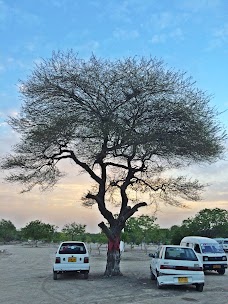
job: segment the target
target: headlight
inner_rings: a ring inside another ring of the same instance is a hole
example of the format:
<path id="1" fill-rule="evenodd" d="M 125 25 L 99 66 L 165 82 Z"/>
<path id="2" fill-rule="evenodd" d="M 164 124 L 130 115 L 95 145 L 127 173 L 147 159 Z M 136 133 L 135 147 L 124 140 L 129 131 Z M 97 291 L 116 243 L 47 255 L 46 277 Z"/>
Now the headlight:
<path id="1" fill-rule="evenodd" d="M 204 261 L 208 261 L 208 257 L 206 256 L 204 256 L 203 259 Z"/>
<path id="2" fill-rule="evenodd" d="M 224 255 L 222 258 L 223 261 L 226 261 L 227 259 L 226 255 L 225 257 Z"/>

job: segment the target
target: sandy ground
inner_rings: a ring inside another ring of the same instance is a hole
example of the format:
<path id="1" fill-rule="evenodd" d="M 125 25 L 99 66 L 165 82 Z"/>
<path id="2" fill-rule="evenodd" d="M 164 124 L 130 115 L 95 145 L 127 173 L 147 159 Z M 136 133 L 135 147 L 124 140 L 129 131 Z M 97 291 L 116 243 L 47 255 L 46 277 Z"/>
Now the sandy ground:
<path id="1" fill-rule="evenodd" d="M 190 286 L 166 287 L 162 290 L 158 290 L 154 281 L 150 281 L 149 270 L 150 259 L 147 254 L 139 248 L 129 249 L 123 253 L 121 264 L 122 277 L 103 278 L 103 274 L 105 269 L 106 257 L 105 247 L 100 254 L 94 248 L 91 253 L 91 270 L 88 281 L 84 279 L 83 276 L 67 275 L 62 276 L 55 282 L 52 277 L 52 267 L 55 253 L 57 246 L 52 245 L 35 248 L 24 245 L 0 245 L 0 303 L 3 304 L 55 304 L 59 303 L 70 304 L 102 304 L 123 303 L 127 304 L 131 303 L 150 304 L 181 304 L 185 303 L 216 304 L 228 304 L 228 272 L 221 276 L 216 273 L 210 273 L 205 276 L 205 287 L 202 293 L 196 291 L 194 286 Z"/>

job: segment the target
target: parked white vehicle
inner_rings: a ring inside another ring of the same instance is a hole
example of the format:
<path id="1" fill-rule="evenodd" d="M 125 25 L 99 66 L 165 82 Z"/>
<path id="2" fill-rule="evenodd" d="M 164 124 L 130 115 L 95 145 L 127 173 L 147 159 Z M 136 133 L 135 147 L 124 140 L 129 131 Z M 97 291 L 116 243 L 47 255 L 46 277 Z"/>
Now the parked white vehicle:
<path id="1" fill-rule="evenodd" d="M 84 274 L 84 278 L 87 279 L 88 277 L 89 272 L 90 268 L 89 259 L 89 254 L 87 249 L 85 243 L 76 241 L 67 241 L 60 244 L 56 253 L 55 260 L 53 267 L 53 279 L 57 281 L 57 275 L 61 273 L 68 272 L 78 272 Z"/>
<path id="2" fill-rule="evenodd" d="M 152 258 L 150 266 L 151 279 L 156 280 L 158 289 L 165 285 L 195 285 L 197 291 L 203 291 L 204 283 L 204 275 L 202 262 L 199 259 L 193 249 L 185 246 L 173 245 L 162 245 L 155 254 L 148 254 Z"/>
<path id="3" fill-rule="evenodd" d="M 225 252 L 228 252 L 228 238 L 224 238 L 223 243 L 223 248 Z"/>
<path id="4" fill-rule="evenodd" d="M 217 241 L 220 245 L 222 248 L 223 250 L 223 244 L 224 238 L 213 238 L 213 240 Z"/>
<path id="5" fill-rule="evenodd" d="M 225 252 L 228 252 L 228 238 L 214 238 L 214 240 L 216 240 L 221 246 Z"/>
<path id="6" fill-rule="evenodd" d="M 215 240 L 210 238 L 197 236 L 185 236 L 181 241 L 180 245 L 189 247 L 193 248 L 196 252 L 199 258 L 203 264 L 204 271 L 210 270 L 210 271 L 214 270 L 218 272 L 218 274 L 222 275 L 225 274 L 225 271 L 227 267 L 227 257 L 224 251 L 219 243 Z"/>

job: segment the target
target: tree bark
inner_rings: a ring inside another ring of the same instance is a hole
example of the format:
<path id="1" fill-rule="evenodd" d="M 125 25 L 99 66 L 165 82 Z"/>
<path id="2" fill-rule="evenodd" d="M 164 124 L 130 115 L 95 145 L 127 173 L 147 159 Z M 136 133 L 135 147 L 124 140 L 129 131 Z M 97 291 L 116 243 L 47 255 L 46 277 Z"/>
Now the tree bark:
<path id="1" fill-rule="evenodd" d="M 108 241 L 107 261 L 106 268 L 104 275 L 108 277 L 114 276 L 118 276 L 122 275 L 121 271 L 120 270 L 120 258 L 121 260 L 120 251 L 120 238 L 118 235 L 116 238 Z"/>

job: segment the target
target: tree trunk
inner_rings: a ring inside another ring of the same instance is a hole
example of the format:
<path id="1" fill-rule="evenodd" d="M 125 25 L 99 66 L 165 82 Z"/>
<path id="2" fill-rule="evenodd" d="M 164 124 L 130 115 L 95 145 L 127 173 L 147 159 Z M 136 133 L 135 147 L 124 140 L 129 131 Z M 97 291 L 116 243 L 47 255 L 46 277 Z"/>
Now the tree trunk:
<path id="1" fill-rule="evenodd" d="M 123 274 L 120 271 L 120 239 L 121 238 L 117 237 L 113 240 L 109 240 L 108 244 L 107 259 L 106 269 L 104 275 L 108 277 L 113 276 L 119 276 Z"/>

